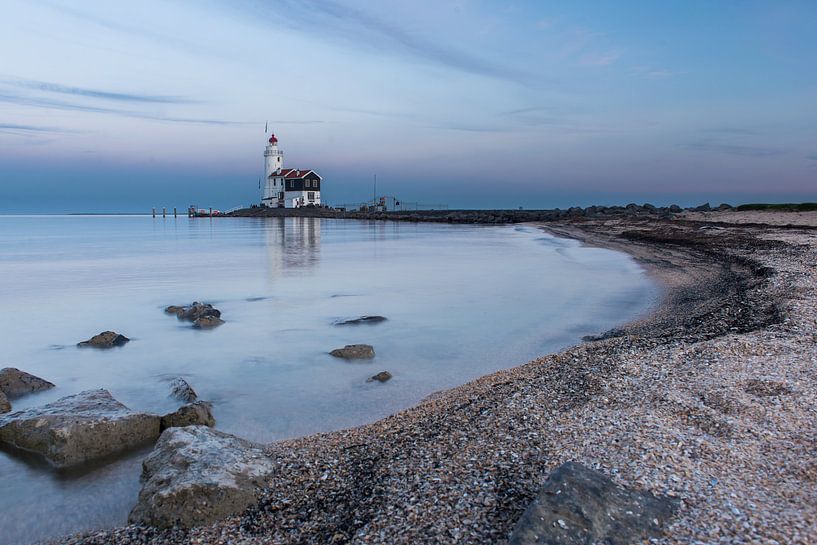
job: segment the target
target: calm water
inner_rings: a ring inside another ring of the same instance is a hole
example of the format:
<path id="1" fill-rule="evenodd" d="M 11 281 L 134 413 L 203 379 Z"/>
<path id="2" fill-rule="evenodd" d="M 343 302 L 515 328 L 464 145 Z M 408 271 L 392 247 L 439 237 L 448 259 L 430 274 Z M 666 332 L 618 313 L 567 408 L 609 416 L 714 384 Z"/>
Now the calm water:
<path id="1" fill-rule="evenodd" d="M 589 248 L 525 227 L 484 227 L 305 219 L 153 219 L 149 217 L 0 217 L 0 367 L 15 366 L 56 383 L 56 389 L 15 401 L 15 410 L 41 404 L 90 388 L 108 388 L 121 402 L 139 411 L 169 412 L 179 405 L 168 397 L 168 381 L 184 376 L 204 399 L 213 401 L 219 429 L 261 442 L 364 424 L 409 406 L 433 392 L 576 343 L 583 335 L 600 332 L 647 311 L 658 292 L 630 257 L 606 250 Z M 0 544 L 24 543 L 65 533 L 123 523 L 136 499 L 142 452 L 93 469 L 67 474 L 55 472 L 35 458 L 0 450 Z M 221 309 L 226 323 L 214 331 L 196 331 L 162 312 L 164 305 L 208 301 Z M 126 347 L 105 351 L 76 349 L 75 343 L 110 328 L 133 339 Z M 349 363 L 332 358 L 327 351 L 351 343 L 373 344 L 378 356 L 370 363 Z M 367 314 L 387 315 L 387 323 L 351 327 L 332 326 L 334 320 Z M 364 382 L 366 378 L 385 369 L 395 376 L 386 384 Z"/>

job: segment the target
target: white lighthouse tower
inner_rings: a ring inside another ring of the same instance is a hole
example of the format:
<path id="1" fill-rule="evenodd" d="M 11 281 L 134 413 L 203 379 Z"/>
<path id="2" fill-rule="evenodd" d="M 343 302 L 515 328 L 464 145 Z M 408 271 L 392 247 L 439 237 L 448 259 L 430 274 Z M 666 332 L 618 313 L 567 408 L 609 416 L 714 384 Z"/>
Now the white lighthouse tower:
<path id="1" fill-rule="evenodd" d="M 267 206 L 276 206 L 279 199 L 279 193 L 284 191 L 283 182 L 278 187 L 279 179 L 275 175 L 280 173 L 283 167 L 283 153 L 278 147 L 278 139 L 273 133 L 269 139 L 264 152 L 265 162 L 265 169 L 264 182 L 262 188 L 261 202 Z"/>

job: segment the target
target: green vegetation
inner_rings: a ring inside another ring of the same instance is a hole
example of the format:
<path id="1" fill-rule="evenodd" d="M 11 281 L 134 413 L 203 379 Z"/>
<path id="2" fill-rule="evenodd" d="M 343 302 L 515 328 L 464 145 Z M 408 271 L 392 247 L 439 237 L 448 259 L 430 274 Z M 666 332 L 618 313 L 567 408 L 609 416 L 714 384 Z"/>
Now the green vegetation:
<path id="1" fill-rule="evenodd" d="M 740 211 L 759 210 L 797 211 L 817 211 L 817 203 L 811 202 L 806 203 L 792 203 L 770 204 L 764 203 L 744 204 L 737 206 L 736 210 Z"/>

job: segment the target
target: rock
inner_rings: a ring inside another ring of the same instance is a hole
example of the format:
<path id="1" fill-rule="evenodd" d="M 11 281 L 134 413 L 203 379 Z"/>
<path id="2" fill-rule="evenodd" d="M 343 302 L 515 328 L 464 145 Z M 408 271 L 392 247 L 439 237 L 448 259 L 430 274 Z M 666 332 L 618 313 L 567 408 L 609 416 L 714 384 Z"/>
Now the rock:
<path id="1" fill-rule="evenodd" d="M 194 322 L 201 318 L 205 317 L 220 318 L 221 312 L 210 304 L 195 302 L 188 306 L 170 306 L 165 309 L 165 312 L 171 314 L 175 314 L 179 320 L 189 321 Z"/>
<path id="2" fill-rule="evenodd" d="M 19 448 L 40 454 L 58 468 L 70 467 L 118 453 L 154 441 L 160 434 L 160 417 L 153 414 L 135 413 L 114 399 L 108 391 L 100 389 L 85 391 L 75 395 L 63 398 L 47 405 L 9 414 L 0 418 L 0 441 Z"/>
<path id="3" fill-rule="evenodd" d="M 37 392 L 55 387 L 53 383 L 50 382 L 15 368 L 5 368 L 0 371 L 0 392 L 4 393 L 8 398 L 16 398 L 31 393 Z"/>
<path id="4" fill-rule="evenodd" d="M 671 204 L 668 208 L 670 212 L 675 213 L 679 213 L 683 211 L 683 210 L 679 205 L 675 204 Z"/>
<path id="5" fill-rule="evenodd" d="M 374 357 L 375 353 L 373 348 L 371 345 L 363 344 L 354 344 L 352 345 L 347 345 L 342 348 L 332 350 L 330 353 L 334 357 L 346 359 L 370 359 Z"/>
<path id="6" fill-rule="evenodd" d="M 130 339 L 122 335 L 112 331 L 106 331 L 94 336 L 89 340 L 78 343 L 78 346 L 83 347 L 88 347 L 101 348 L 105 349 L 122 346 L 131 340 Z"/>
<path id="7" fill-rule="evenodd" d="M 551 474 L 537 497 L 529 506 L 516 525 L 509 540 L 509 545 L 547 544 L 552 545 L 588 545 L 594 543 L 603 543 L 607 545 L 628 545 L 641 542 L 651 537 L 660 537 L 663 527 L 674 514 L 677 507 L 675 502 L 667 498 L 657 498 L 648 492 L 628 490 L 617 485 L 606 476 L 575 462 L 568 462 L 559 467 Z"/>
<path id="8" fill-rule="evenodd" d="M 715 210 L 722 211 L 732 210 L 734 207 L 726 203 L 721 203 Z"/>
<path id="9" fill-rule="evenodd" d="M 340 326 L 347 325 L 375 324 L 387 321 L 387 318 L 382 316 L 374 315 L 372 316 L 362 316 L 358 318 L 346 320 L 338 321 L 334 324 Z"/>
<path id="10" fill-rule="evenodd" d="M 184 405 L 174 412 L 166 415 L 161 418 L 160 429 L 163 431 L 168 428 L 181 427 L 200 425 L 211 427 L 215 427 L 215 420 L 211 411 L 211 405 L 209 402 L 198 401 Z"/>
<path id="11" fill-rule="evenodd" d="M 199 398 L 193 388 L 182 378 L 179 377 L 170 382 L 171 392 L 171 396 L 183 402 L 188 403 L 196 401 Z"/>
<path id="12" fill-rule="evenodd" d="M 6 395 L 0 390 L 0 414 L 10 412 L 11 410 L 11 405 Z"/>
<path id="13" fill-rule="evenodd" d="M 392 378 L 392 374 L 387 371 L 383 371 L 367 379 L 367 383 L 368 382 L 378 381 L 382 383 L 386 382 Z"/>
<path id="14" fill-rule="evenodd" d="M 705 203 L 696 207 L 692 208 L 692 210 L 698 212 L 702 212 L 711 211 L 711 207 L 709 203 Z"/>
<path id="15" fill-rule="evenodd" d="M 219 326 L 225 322 L 216 316 L 202 316 L 194 320 L 193 327 L 199 329 L 211 329 Z"/>
<path id="16" fill-rule="evenodd" d="M 208 524 L 231 515 L 239 514 L 256 501 L 258 488 L 263 486 L 275 469 L 273 461 L 265 455 L 261 446 L 203 426 L 192 426 L 181 428 L 172 428 L 163 432 L 153 451 L 143 463 L 142 488 L 136 505 L 130 514 L 129 521 L 159 527 L 183 526 L 188 527 Z"/>

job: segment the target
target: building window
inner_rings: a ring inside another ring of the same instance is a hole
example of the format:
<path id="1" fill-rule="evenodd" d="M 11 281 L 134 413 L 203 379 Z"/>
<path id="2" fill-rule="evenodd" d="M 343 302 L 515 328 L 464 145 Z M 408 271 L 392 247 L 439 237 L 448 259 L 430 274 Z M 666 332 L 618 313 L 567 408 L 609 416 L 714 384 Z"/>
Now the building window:
<path id="1" fill-rule="evenodd" d="M 314 201 L 315 199 L 315 192 L 311 191 L 309 192 L 308 193 L 308 200 L 310 201 Z"/>

